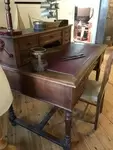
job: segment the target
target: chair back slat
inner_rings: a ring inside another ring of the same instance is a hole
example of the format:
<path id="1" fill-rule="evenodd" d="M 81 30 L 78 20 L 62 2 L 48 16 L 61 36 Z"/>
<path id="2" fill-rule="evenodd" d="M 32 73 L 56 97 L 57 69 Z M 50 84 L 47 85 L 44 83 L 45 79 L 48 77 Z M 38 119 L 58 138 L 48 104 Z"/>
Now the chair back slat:
<path id="1" fill-rule="evenodd" d="M 111 73 L 111 68 L 113 61 L 113 52 L 111 53 L 110 54 L 110 55 L 108 59 L 106 64 L 103 78 L 101 87 L 99 95 L 101 98 L 101 96 L 103 93 L 106 85 L 109 79 L 110 71 Z"/>

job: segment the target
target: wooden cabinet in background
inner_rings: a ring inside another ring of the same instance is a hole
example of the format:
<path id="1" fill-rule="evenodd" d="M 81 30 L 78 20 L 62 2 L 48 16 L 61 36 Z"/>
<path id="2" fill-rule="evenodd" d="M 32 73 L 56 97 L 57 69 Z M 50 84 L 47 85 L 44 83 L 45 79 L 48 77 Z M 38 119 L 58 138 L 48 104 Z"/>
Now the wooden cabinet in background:
<path id="1" fill-rule="evenodd" d="M 8 51 L 0 51 L 0 63 L 3 64 L 17 68 L 22 66 L 28 63 L 30 63 L 29 62 L 31 58 L 31 48 L 38 46 L 40 47 L 44 47 L 49 44 L 49 45 L 57 41 L 58 44 L 59 42 L 59 45 L 63 45 L 68 43 L 70 42 L 71 32 L 71 25 L 68 26 L 60 27 L 49 30 L 46 30 L 42 32 L 33 32 L 20 35 L 16 36 L 12 36 L 0 35 L 0 39 L 2 39 L 3 40 L 5 44 L 5 49 Z M 13 56 L 14 57 L 9 57 L 8 53 L 12 54 Z"/>

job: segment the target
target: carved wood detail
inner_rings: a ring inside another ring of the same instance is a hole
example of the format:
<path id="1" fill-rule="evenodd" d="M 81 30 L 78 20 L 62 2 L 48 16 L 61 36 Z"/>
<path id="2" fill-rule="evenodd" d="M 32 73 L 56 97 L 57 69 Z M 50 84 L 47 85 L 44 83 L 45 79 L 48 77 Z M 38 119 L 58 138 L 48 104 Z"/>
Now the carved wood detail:
<path id="1" fill-rule="evenodd" d="M 4 0 L 5 5 L 6 15 L 7 26 L 8 32 L 10 32 L 11 35 L 13 35 L 13 29 L 12 18 L 10 10 L 11 10 L 10 5 L 10 0 Z"/>

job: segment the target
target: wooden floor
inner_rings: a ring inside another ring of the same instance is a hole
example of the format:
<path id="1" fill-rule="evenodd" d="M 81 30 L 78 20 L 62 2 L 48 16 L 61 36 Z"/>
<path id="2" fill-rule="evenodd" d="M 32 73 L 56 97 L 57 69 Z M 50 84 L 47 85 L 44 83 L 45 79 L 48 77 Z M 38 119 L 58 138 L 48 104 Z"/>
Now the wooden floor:
<path id="1" fill-rule="evenodd" d="M 83 122 L 77 119 L 78 117 L 76 113 L 74 111 L 73 115 L 72 140 L 72 150 L 113 150 L 113 68 L 112 66 L 111 76 L 110 74 L 110 79 L 107 85 L 103 112 L 100 116 L 99 122 L 99 126 L 96 132 L 91 133 L 93 126 L 93 125 L 86 123 Z M 62 148 L 52 143 L 47 140 L 32 133 L 19 126 L 15 127 L 12 127 L 9 122 L 7 118 L 7 114 L 6 114 L 2 117 L 3 131 L 4 133 L 6 138 L 8 138 L 8 142 L 14 144 L 18 146 L 20 150 L 62 150 Z M 50 105 L 41 102 L 19 94 L 20 93 L 14 93 L 14 105 L 16 113 L 19 117 L 23 118 L 27 121 L 34 123 L 39 122 L 42 118 L 48 111 L 51 107 Z M 58 111 L 52 118 L 49 122 L 45 129 L 46 130 L 59 137 L 63 137 L 64 133 L 64 116 L 62 111 Z M 94 117 L 95 109 L 93 106 L 89 107 L 89 108 L 85 117 L 88 119 L 92 119 Z M 102 66 L 100 80 L 102 79 L 103 71 L 104 71 L 105 63 L 109 53 L 112 51 L 112 47 L 110 50 L 106 52 L 105 58 L 104 62 Z M 82 103 L 78 103 L 76 107 L 82 110 L 83 110 L 85 104 Z M 95 74 L 94 70 L 90 76 L 90 78 L 94 78 Z"/>

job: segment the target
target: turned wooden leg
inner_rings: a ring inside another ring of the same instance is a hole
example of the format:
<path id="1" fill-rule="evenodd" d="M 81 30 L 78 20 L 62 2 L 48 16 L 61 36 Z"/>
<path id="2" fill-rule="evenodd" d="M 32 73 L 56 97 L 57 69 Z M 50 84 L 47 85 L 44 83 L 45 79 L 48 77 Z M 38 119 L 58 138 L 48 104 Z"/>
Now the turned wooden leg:
<path id="1" fill-rule="evenodd" d="M 96 71 L 96 81 L 100 80 L 99 79 L 100 73 L 100 69 L 99 67 Z"/>
<path id="2" fill-rule="evenodd" d="M 15 123 L 16 116 L 14 112 L 13 106 L 11 105 L 9 109 L 9 119 L 10 121 L 13 126 L 16 126 L 16 121 Z"/>
<path id="3" fill-rule="evenodd" d="M 72 117 L 72 113 L 67 111 L 65 113 L 65 139 L 64 150 L 71 150 L 71 129 Z"/>

